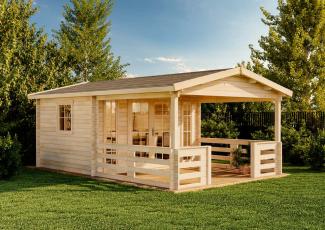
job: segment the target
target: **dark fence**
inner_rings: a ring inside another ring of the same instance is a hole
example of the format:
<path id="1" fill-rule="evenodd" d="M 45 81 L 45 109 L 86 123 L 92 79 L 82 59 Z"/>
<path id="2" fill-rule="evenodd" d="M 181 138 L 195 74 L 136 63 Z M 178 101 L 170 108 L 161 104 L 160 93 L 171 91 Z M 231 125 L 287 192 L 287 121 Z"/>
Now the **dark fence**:
<path id="1" fill-rule="evenodd" d="M 250 133 L 251 133 L 257 130 L 264 130 L 269 127 L 274 125 L 274 112 L 252 112 L 244 113 L 230 112 L 225 113 L 217 113 L 216 115 L 218 120 L 228 122 L 233 121 L 240 132 L 241 133 L 240 138 L 250 138 Z M 325 129 L 325 111 L 302 111 L 300 112 L 282 112 L 282 125 L 289 125 L 293 127 L 298 129 L 301 125 L 301 124 L 305 123 L 307 128 L 313 131 L 317 131 L 317 129 Z M 207 116 L 206 119 L 210 119 Z"/>

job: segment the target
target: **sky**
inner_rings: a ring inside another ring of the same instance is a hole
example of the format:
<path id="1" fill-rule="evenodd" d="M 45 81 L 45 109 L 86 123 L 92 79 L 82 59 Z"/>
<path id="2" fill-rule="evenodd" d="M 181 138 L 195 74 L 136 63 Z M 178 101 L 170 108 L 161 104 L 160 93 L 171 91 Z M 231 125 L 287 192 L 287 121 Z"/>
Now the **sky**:
<path id="1" fill-rule="evenodd" d="M 233 67 L 240 62 L 249 60 L 250 52 L 248 45 L 252 44 L 257 48 L 259 36 L 267 34 L 267 28 L 261 21 L 262 15 L 260 9 L 261 5 L 272 13 L 276 13 L 276 0 L 115 0 L 113 11 L 109 18 L 112 24 L 110 34 L 112 50 L 115 56 L 120 56 L 123 63 L 128 63 L 127 72 L 130 77 L 194 71 Z M 32 22 L 43 28 L 50 38 L 54 30 L 58 29 L 63 17 L 63 5 L 67 4 L 70 0 L 34 0 L 34 5 L 40 9 L 32 18 Z"/>

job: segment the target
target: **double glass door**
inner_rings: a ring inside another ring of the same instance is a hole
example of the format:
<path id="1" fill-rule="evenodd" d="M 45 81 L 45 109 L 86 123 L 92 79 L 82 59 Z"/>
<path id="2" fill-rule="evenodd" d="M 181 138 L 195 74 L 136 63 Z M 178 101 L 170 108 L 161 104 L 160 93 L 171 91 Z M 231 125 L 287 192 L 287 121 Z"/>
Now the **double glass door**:
<path id="1" fill-rule="evenodd" d="M 170 147 L 170 114 L 169 103 L 165 102 L 132 102 L 132 145 L 147 145 L 165 147 Z"/>

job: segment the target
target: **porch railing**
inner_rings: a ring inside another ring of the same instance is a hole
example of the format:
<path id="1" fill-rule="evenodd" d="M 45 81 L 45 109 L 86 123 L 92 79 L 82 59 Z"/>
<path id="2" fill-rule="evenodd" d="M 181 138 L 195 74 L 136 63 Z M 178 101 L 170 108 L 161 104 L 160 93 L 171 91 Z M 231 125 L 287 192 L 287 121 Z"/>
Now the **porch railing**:
<path id="1" fill-rule="evenodd" d="M 236 148 L 241 147 L 242 151 L 242 157 L 250 160 L 250 175 L 252 178 L 256 178 L 265 176 L 269 176 L 282 174 L 282 143 L 274 141 L 253 140 L 237 139 L 213 138 L 205 138 L 201 137 L 201 145 L 211 145 L 211 151 L 212 167 L 223 169 L 230 169 L 234 168 L 232 165 L 233 153 Z"/>
<path id="2" fill-rule="evenodd" d="M 204 146 L 190 147 L 175 149 L 164 147 L 114 144 L 105 144 L 98 147 L 94 162 L 95 176 L 130 182 L 165 188 L 172 190 L 178 190 L 203 186 L 208 185 L 211 181 L 210 155 L 210 147 Z"/>

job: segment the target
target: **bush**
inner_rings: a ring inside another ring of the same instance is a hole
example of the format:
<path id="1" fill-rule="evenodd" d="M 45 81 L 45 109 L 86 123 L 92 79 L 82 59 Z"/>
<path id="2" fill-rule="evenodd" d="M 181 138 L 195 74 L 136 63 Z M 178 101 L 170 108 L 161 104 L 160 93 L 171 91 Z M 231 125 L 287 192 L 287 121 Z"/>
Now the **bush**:
<path id="1" fill-rule="evenodd" d="M 284 161 L 290 163 L 294 165 L 303 165 L 307 163 L 307 159 L 306 156 L 308 156 L 310 149 L 312 141 L 312 135 L 310 131 L 308 130 L 304 124 L 302 124 L 298 130 L 290 126 L 283 126 L 282 129 L 282 137 L 283 149 Z"/>
<path id="2" fill-rule="evenodd" d="M 269 126 L 266 130 L 262 131 L 264 130 L 258 130 L 252 133 L 251 136 L 253 140 L 274 140 L 274 128 L 272 125 L 270 128 Z"/>
<path id="3" fill-rule="evenodd" d="M 312 169 L 319 170 L 320 170 L 324 168 L 325 158 L 325 130 L 321 130 L 323 131 L 318 131 L 317 135 L 313 138 L 313 141 L 311 145 L 310 150 L 306 157 L 307 161 L 310 165 Z"/>
<path id="4" fill-rule="evenodd" d="M 16 137 L 12 138 L 9 134 L 7 136 L 1 137 L 0 135 L 0 179 L 8 179 L 13 176 L 18 174 L 20 170 L 21 166 L 21 157 L 20 155 L 21 145 L 18 141 Z"/>
<path id="5" fill-rule="evenodd" d="M 239 132 L 237 128 L 235 127 L 235 123 L 231 121 L 230 122 L 226 122 L 218 119 L 216 115 L 212 115 L 212 117 L 206 120 L 202 120 L 202 134 L 204 137 L 219 138 L 236 138 L 239 136 Z"/>

